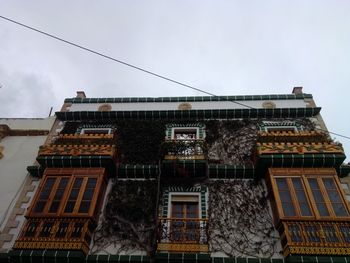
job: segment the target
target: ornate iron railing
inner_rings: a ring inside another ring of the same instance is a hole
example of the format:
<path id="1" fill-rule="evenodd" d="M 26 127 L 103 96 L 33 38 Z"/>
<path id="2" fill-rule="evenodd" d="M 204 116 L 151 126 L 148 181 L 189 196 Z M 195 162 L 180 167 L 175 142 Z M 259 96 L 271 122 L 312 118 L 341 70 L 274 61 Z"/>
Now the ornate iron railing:
<path id="1" fill-rule="evenodd" d="M 89 250 L 89 245 L 91 241 L 92 232 L 95 228 L 95 226 L 90 219 L 47 219 L 33 218 L 27 220 L 27 221 L 14 245 L 14 249 L 64 249 L 81 250 L 87 254 Z"/>
<path id="2" fill-rule="evenodd" d="M 327 135 L 323 132 L 319 131 L 260 131 L 259 134 L 258 138 L 258 142 L 266 142 L 264 143 L 273 142 L 330 142 L 330 140 Z"/>
<path id="3" fill-rule="evenodd" d="M 159 230 L 158 251 L 194 252 L 207 252 L 208 250 L 207 223 L 207 219 L 189 218 L 160 218 Z"/>
<path id="4" fill-rule="evenodd" d="M 163 147 L 162 147 L 164 155 L 164 159 L 204 159 L 206 154 L 206 145 L 204 141 L 202 140 L 171 140 L 173 141 L 168 141 L 164 142 Z"/>
<path id="5" fill-rule="evenodd" d="M 69 155 L 73 156 L 84 155 L 101 155 L 114 156 L 115 154 L 115 146 L 113 145 L 44 145 L 40 147 L 38 155 L 40 156 L 49 155 Z"/>
<path id="6" fill-rule="evenodd" d="M 283 223 L 284 234 L 282 234 L 282 244 L 284 248 L 284 255 L 293 254 L 322 254 L 345 255 L 350 255 L 350 222 L 318 222 L 298 221 L 296 222 L 288 221 Z"/>
<path id="7" fill-rule="evenodd" d="M 114 134 L 60 134 L 54 139 L 53 144 L 60 145 L 74 145 L 81 144 L 92 145 L 96 144 L 100 145 L 107 144 L 114 144 L 114 143 L 116 139 L 116 135 Z"/>
<path id="8" fill-rule="evenodd" d="M 325 153 L 345 153 L 341 145 L 334 143 L 327 143 L 329 142 L 323 143 L 280 143 L 276 142 L 274 143 L 257 143 L 257 151 L 258 155 L 267 154 L 303 154 L 307 154 L 312 153 L 310 154 Z"/>

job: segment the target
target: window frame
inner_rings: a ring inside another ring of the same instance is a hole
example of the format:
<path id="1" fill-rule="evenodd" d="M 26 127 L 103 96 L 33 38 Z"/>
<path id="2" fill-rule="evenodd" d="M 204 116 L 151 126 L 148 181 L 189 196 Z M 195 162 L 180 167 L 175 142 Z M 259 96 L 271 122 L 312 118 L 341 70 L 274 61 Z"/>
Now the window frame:
<path id="1" fill-rule="evenodd" d="M 47 168 L 36 192 L 26 215 L 27 218 L 56 217 L 92 217 L 96 215 L 95 210 L 98 209 L 97 204 L 99 196 L 104 192 L 106 182 L 105 181 L 105 168 L 76 169 L 64 168 L 61 169 Z M 86 189 L 87 183 L 89 179 L 96 179 L 96 183 L 93 192 L 88 211 L 83 213 L 78 211 L 83 200 L 82 199 Z M 40 200 L 40 196 L 47 180 L 51 178 L 55 178 L 54 186 L 53 186 L 42 211 L 40 212 L 35 212 L 35 207 Z M 53 213 L 49 213 L 49 210 L 54 200 L 54 196 L 59 184 L 63 178 L 69 178 L 59 205 L 57 211 Z M 73 211 L 69 213 L 65 211 L 74 183 L 77 178 L 83 178 L 82 184 L 79 189 L 78 195 L 74 205 Z"/>
<path id="2" fill-rule="evenodd" d="M 264 132 L 268 132 L 287 131 L 297 132 L 303 130 L 303 127 L 294 122 L 290 121 L 289 122 L 283 121 L 267 121 L 269 122 L 264 121 L 259 125 L 260 131 Z"/>
<path id="3" fill-rule="evenodd" d="M 169 238 L 171 242 L 192 243 L 196 244 L 200 242 L 202 234 L 201 231 L 201 213 L 202 215 L 201 206 L 201 198 L 200 193 L 171 193 L 170 198 L 168 214 L 168 218 L 171 220 L 168 224 L 169 233 Z M 174 217 L 175 210 L 174 212 L 175 205 L 181 203 L 182 215 L 184 217 Z M 189 217 L 189 211 L 187 205 L 195 204 L 196 208 L 195 215 L 197 217 Z M 195 238 L 193 239 L 188 238 L 193 231 L 195 231 Z M 183 221 L 183 225 L 179 228 L 176 223 Z M 179 233 L 182 238 L 178 239 L 173 236 Z M 194 223 L 198 229 L 193 230 L 192 228 Z"/>
<path id="4" fill-rule="evenodd" d="M 171 139 L 177 141 L 192 141 L 199 140 L 199 128 L 197 127 L 173 127 L 171 131 Z M 177 131 L 185 131 L 183 132 L 190 131 L 195 131 L 195 139 L 177 139 L 175 136 Z"/>
<path id="5" fill-rule="evenodd" d="M 306 168 L 302 169 L 292 168 L 269 168 L 268 175 L 268 180 L 272 187 L 272 193 L 275 200 L 274 204 L 277 208 L 278 216 L 278 220 L 308 220 L 312 219 L 317 220 L 334 220 L 336 221 L 349 220 L 350 216 L 350 210 L 349 205 L 343 191 L 342 190 L 339 179 L 334 168 Z M 287 180 L 289 190 L 291 194 L 292 201 L 296 214 L 295 216 L 285 216 L 279 191 L 276 179 L 279 178 L 286 178 Z M 326 187 L 323 180 L 330 177 L 333 181 L 341 201 L 347 213 L 345 216 L 338 216 L 336 215 Z M 292 178 L 300 178 L 309 207 L 311 210 L 312 216 L 302 216 L 299 203 L 298 198 L 295 192 L 295 188 L 292 184 Z M 312 178 L 316 178 L 321 193 L 328 212 L 330 216 L 321 216 L 314 197 L 309 181 Z"/>

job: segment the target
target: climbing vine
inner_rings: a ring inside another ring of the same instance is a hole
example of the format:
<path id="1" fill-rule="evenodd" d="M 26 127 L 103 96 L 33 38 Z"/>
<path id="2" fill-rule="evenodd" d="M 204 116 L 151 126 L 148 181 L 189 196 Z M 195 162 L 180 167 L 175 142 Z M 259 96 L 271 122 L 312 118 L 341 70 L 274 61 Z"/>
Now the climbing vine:
<path id="1" fill-rule="evenodd" d="M 117 254 L 122 253 L 129 253 L 135 250 L 145 251 L 150 257 L 154 254 L 156 247 L 157 215 L 156 216 L 157 193 L 157 182 L 152 180 L 136 181 L 127 180 L 125 181 L 117 180 L 114 184 L 108 197 L 108 201 L 102 216 L 101 222 L 96 229 L 93 241 L 92 253 L 104 252 L 109 253 L 109 248 L 112 248 L 113 252 L 117 251 Z"/>
<path id="2" fill-rule="evenodd" d="M 271 257 L 275 252 L 278 239 L 278 234 L 274 227 L 267 200 L 267 194 L 263 182 L 255 182 L 252 180 L 233 180 L 231 181 L 215 181 L 209 183 L 209 244 L 212 252 L 222 252 L 229 256 L 238 256 Z"/>

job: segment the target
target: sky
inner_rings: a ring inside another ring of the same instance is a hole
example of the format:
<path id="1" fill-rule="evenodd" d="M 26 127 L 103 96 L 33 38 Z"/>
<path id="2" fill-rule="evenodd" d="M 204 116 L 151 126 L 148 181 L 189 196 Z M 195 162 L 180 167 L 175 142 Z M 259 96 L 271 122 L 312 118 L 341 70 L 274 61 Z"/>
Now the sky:
<path id="1" fill-rule="evenodd" d="M 34 1 L 0 0 L 0 15 L 17 21 L 126 62 L 146 69 L 217 95 L 290 94 L 294 86 L 302 86 L 304 92 L 313 94 L 316 105 L 322 107 L 321 113 L 330 131 L 350 137 L 350 122 L 348 105 L 350 101 L 350 0 L 295 0 L 291 1 L 277 0 L 235 0 L 195 1 L 181 0 L 95 1 L 83 0 L 69 1 L 65 0 L 57 1 L 38 0 Z M 203 94 L 166 81 L 76 48 L 0 19 L 0 118 L 29 117 L 47 117 L 52 106 L 54 111 L 59 111 L 64 99 L 75 96 L 77 90 L 83 90 L 90 97 L 193 96 Z M 350 140 L 332 135 L 336 140 L 341 142 L 350 157 Z"/>

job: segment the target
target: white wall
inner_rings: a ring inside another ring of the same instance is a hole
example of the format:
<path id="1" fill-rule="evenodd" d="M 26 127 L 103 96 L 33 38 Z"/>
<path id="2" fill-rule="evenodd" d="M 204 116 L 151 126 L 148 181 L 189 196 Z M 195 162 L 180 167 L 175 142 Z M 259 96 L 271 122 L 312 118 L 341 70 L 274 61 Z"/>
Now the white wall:
<path id="1" fill-rule="evenodd" d="M 179 105 L 183 102 L 150 102 L 148 103 L 109 103 L 112 107 L 112 111 L 122 111 L 163 110 L 177 110 Z M 192 105 L 192 109 L 241 109 L 248 108 L 230 101 L 210 101 L 208 102 L 188 102 Z M 276 108 L 304 108 L 309 104 L 302 99 L 295 100 L 276 100 L 272 101 L 276 104 Z M 75 103 L 70 107 L 69 111 L 97 111 L 99 107 L 106 103 Z M 266 101 L 260 100 L 254 101 L 239 101 L 237 102 L 254 108 L 262 108 L 262 104 Z"/>

